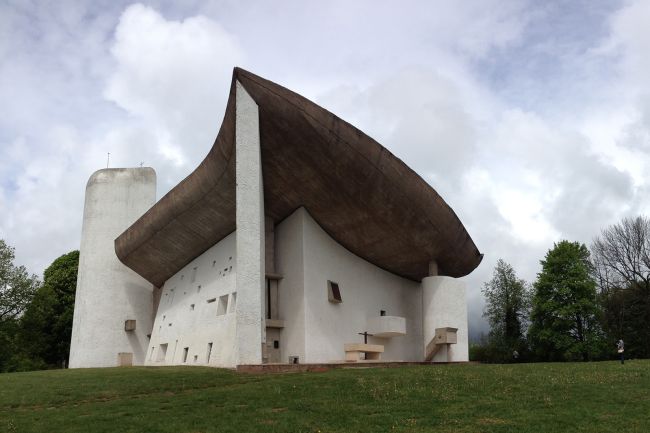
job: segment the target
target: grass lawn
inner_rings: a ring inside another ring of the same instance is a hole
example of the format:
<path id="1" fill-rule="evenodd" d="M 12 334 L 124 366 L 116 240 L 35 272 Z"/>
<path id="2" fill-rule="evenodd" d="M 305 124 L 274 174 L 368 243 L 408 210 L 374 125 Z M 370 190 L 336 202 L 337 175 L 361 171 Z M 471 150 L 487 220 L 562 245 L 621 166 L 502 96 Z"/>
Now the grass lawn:
<path id="1" fill-rule="evenodd" d="M 623 366 L 615 362 L 554 364 L 420 366 L 386 369 L 347 369 L 324 372 L 254 375 L 210 368 L 190 367 L 96 369 L 0 374 L 0 432 L 365 432 L 638 432 L 650 432 L 650 361 L 627 361 Z"/>

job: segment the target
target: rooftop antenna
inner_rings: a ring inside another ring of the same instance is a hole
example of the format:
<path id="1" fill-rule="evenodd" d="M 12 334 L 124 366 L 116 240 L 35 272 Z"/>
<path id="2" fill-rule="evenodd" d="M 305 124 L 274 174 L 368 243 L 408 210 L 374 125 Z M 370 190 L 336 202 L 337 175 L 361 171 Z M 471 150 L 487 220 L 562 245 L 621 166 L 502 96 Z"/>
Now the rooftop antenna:
<path id="1" fill-rule="evenodd" d="M 110 157 L 110 152 L 108 152 L 107 157 L 107 168 L 109 167 Z"/>
<path id="2" fill-rule="evenodd" d="M 142 167 L 144 163 L 145 162 L 141 162 L 140 165 L 140 167 Z"/>

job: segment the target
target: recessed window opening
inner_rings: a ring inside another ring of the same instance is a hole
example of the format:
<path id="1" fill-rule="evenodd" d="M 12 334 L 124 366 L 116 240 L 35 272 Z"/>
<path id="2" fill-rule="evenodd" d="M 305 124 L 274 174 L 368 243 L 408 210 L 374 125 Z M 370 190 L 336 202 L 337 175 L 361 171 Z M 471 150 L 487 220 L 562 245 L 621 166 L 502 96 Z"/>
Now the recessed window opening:
<path id="1" fill-rule="evenodd" d="M 189 350 L 189 347 L 185 347 L 183 350 L 183 355 L 182 362 L 185 363 L 186 363 Z"/>
<path id="2" fill-rule="evenodd" d="M 266 311 L 266 317 L 267 319 L 271 319 L 271 281 L 267 277 L 266 282 Z"/>
<path id="3" fill-rule="evenodd" d="M 155 348 L 155 346 L 152 346 L 151 349 L 149 359 L 151 362 L 153 359 Z"/>
<path id="4" fill-rule="evenodd" d="M 236 292 L 232 292 L 230 296 L 229 309 L 227 310 L 231 313 L 233 313 L 235 310 L 236 306 L 236 302 L 237 296 Z"/>
<path id="5" fill-rule="evenodd" d="M 199 285 L 197 287 L 197 293 L 200 293 L 202 287 L 203 286 Z"/>
<path id="6" fill-rule="evenodd" d="M 190 306 L 190 310 L 193 311 L 195 310 L 195 304 L 191 304 Z"/>
<path id="7" fill-rule="evenodd" d="M 170 328 L 172 326 L 172 322 L 171 321 L 168 325 Z"/>
<path id="8" fill-rule="evenodd" d="M 194 363 L 197 363 L 198 359 L 198 355 L 194 355 Z"/>
<path id="9" fill-rule="evenodd" d="M 380 310 L 380 316 L 386 316 L 386 310 Z"/>
<path id="10" fill-rule="evenodd" d="M 216 261 L 215 259 L 212 263 L 212 267 L 215 267 L 216 265 Z"/>
<path id="11" fill-rule="evenodd" d="M 197 270 L 197 267 L 193 267 L 191 277 L 191 281 L 189 282 L 194 283 L 196 279 Z"/>
<path id="12" fill-rule="evenodd" d="M 230 295 L 223 295 L 219 297 L 217 308 L 217 316 L 223 315 L 227 313 L 228 297 Z"/>
<path id="13" fill-rule="evenodd" d="M 210 341 L 207 346 L 206 363 L 207 364 L 209 364 L 210 360 L 211 353 L 213 345 L 212 341 L 211 343 Z"/>
<path id="14" fill-rule="evenodd" d="M 229 260 L 232 260 L 232 256 L 231 257 L 230 255 Z"/>
<path id="15" fill-rule="evenodd" d="M 183 280 L 184 279 L 184 275 L 183 273 L 180 277 L 180 280 Z"/>
<path id="16" fill-rule="evenodd" d="M 342 299 L 340 289 L 338 283 L 333 281 L 328 280 L 327 282 L 328 292 L 328 298 L 329 302 L 336 303 L 342 303 Z"/>
<path id="17" fill-rule="evenodd" d="M 274 349 L 278 349 L 279 347 L 279 340 L 274 340 L 273 345 Z"/>
<path id="18" fill-rule="evenodd" d="M 160 361 L 165 361 L 168 345 L 169 344 L 165 343 L 159 345 L 159 349 L 157 355 L 157 361 L 162 362 Z"/>
<path id="19" fill-rule="evenodd" d="M 231 271 L 232 271 L 232 266 L 230 266 L 228 270 Z"/>
<path id="20" fill-rule="evenodd" d="M 208 303 L 214 303 L 216 300 L 216 298 L 211 298 L 206 301 Z"/>

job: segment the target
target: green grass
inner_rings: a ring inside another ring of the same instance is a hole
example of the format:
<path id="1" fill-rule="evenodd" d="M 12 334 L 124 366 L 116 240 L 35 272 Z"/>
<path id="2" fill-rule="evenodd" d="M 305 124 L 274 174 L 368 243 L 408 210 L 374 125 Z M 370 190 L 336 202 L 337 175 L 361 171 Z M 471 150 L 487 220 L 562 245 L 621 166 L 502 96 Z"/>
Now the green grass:
<path id="1" fill-rule="evenodd" d="M 376 369 L 345 369 L 326 372 L 252 375 L 217 369 L 178 367 L 70 370 L 0 374 L 0 432 L 319 432 L 563 432 L 650 432 L 650 361 L 629 361 L 623 366 L 614 362 L 587 363 L 499 365 L 447 365 Z"/>

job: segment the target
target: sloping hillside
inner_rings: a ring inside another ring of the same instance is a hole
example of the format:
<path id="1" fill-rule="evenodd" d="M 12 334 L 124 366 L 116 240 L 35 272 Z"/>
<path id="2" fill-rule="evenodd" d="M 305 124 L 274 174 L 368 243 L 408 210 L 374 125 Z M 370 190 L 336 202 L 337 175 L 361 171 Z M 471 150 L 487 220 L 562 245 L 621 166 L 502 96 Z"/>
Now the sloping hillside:
<path id="1" fill-rule="evenodd" d="M 574 364 L 480 365 L 447 365 L 378 369 L 345 369 L 325 372 L 254 375 L 207 368 L 141 368 L 65 370 L 0 375 L 0 431 L 17 432 L 362 432 L 398 431 L 407 432 L 575 432 L 650 432 L 650 361 L 629 361 L 623 366 L 614 362 Z"/>

